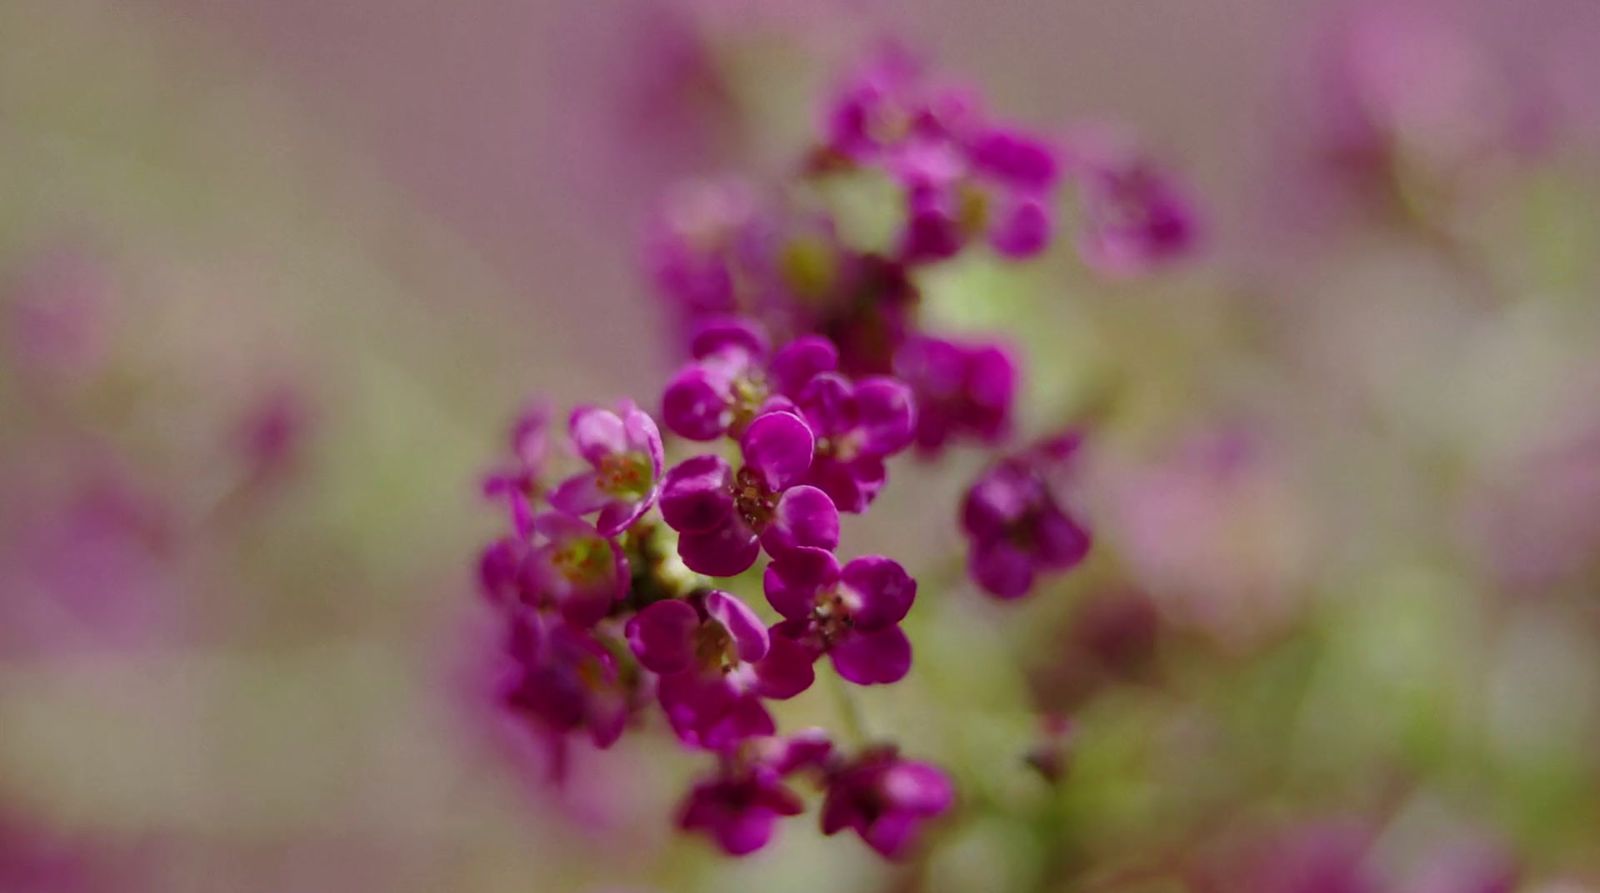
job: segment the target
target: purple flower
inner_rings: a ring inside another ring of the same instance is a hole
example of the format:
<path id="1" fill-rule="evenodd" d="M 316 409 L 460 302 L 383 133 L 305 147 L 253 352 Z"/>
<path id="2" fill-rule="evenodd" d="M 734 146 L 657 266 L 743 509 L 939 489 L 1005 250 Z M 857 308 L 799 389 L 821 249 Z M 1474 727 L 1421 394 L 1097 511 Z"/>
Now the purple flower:
<path id="1" fill-rule="evenodd" d="M 560 621 L 541 622 L 538 618 L 522 616 L 513 619 L 508 650 L 515 666 L 502 694 L 503 703 L 514 713 L 529 719 L 551 734 L 562 736 L 569 732 L 584 730 L 598 748 L 609 747 L 620 735 L 632 710 L 632 700 L 614 655 L 590 633 Z"/>
<path id="2" fill-rule="evenodd" d="M 539 401 L 530 405 L 514 422 L 509 437 L 513 461 L 487 474 L 481 487 L 488 498 L 505 501 L 518 535 L 525 538 L 531 535 L 533 516 L 532 502 L 542 493 L 542 479 L 548 452 L 548 430 L 551 410 L 547 403 Z"/>
<path id="3" fill-rule="evenodd" d="M 662 516 L 680 534 L 678 550 L 688 568 L 717 578 L 742 573 L 754 563 L 763 545 L 773 556 L 798 547 L 836 548 L 839 539 L 838 511 L 825 493 L 815 487 L 799 484 L 810 468 L 816 440 L 802 418 L 790 412 L 769 412 L 752 421 L 741 438 L 745 464 L 737 473 L 721 458 L 711 454 L 692 458 L 668 471 L 661 496 Z"/>
<path id="4" fill-rule="evenodd" d="M 890 48 L 870 60 L 841 85 L 826 109 L 822 150 L 830 163 L 872 164 L 910 141 L 930 141 L 948 138 L 964 129 L 977 115 L 977 104 L 970 90 L 927 83 L 920 64 L 907 53 Z"/>
<path id="5" fill-rule="evenodd" d="M 963 144 L 943 143 L 925 144 L 902 152 L 892 167 L 896 176 L 906 187 L 908 196 L 907 219 L 900 252 L 908 262 L 935 261 L 953 256 L 975 239 L 985 239 L 1000 255 L 1018 259 L 1033 256 L 1046 248 L 1053 228 L 1049 210 L 1057 177 L 1056 153 L 1040 139 L 1008 127 L 984 127 Z"/>
<path id="6" fill-rule="evenodd" d="M 741 260 L 762 237 L 764 222 L 752 187 L 735 179 L 690 184 L 668 198 L 652 228 L 646 246 L 646 262 L 657 289 L 677 303 L 684 318 L 690 322 L 706 314 L 730 314 L 740 309 L 739 281 Z"/>
<path id="7" fill-rule="evenodd" d="M 799 338 L 768 358 L 767 338 L 762 328 L 738 318 L 714 318 L 702 321 L 690 342 L 694 360 L 676 374 L 663 393 L 663 421 L 671 431 L 693 441 L 711 441 L 726 435 L 741 437 L 749 424 L 766 411 L 791 407 L 793 398 L 816 374 L 833 370 L 838 364 L 838 353 L 826 339 L 813 336 Z"/>
<path id="8" fill-rule="evenodd" d="M 794 641 L 813 655 L 828 654 L 836 671 L 847 680 L 862 685 L 894 683 L 905 676 L 911 665 L 911 644 L 899 626 L 915 599 L 916 583 L 898 563 L 881 556 L 864 556 L 841 566 L 830 552 L 820 549 L 798 549 L 775 559 L 765 571 L 764 586 L 768 601 L 786 620 L 773 629 L 776 636 Z"/>
<path id="9" fill-rule="evenodd" d="M 733 857 L 746 855 L 764 847 L 771 839 L 778 817 L 799 815 L 804 809 L 801 799 L 784 785 L 778 774 L 761 767 L 747 770 L 725 770 L 693 787 L 680 811 L 678 823 L 683 830 L 703 830 L 710 834 L 722 850 Z"/>
<path id="10" fill-rule="evenodd" d="M 826 373 L 814 377 L 796 399 L 801 413 L 817 436 L 815 453 L 807 481 L 825 492 L 841 511 L 857 513 L 865 510 L 887 479 L 883 460 L 909 447 L 914 434 L 916 413 L 913 396 L 908 385 L 889 377 L 872 377 L 854 384 L 838 374 Z"/>
<path id="11" fill-rule="evenodd" d="M 659 493 L 663 460 L 663 449 L 660 434 L 652 418 L 627 400 L 619 407 L 620 414 L 592 407 L 580 407 L 573 412 L 569 425 L 571 438 L 579 454 L 592 465 L 592 470 L 569 478 L 549 494 L 550 503 L 559 510 L 579 516 L 598 511 L 597 531 L 604 536 L 614 536 L 629 526 L 653 505 Z"/>
<path id="12" fill-rule="evenodd" d="M 76 386 L 100 373 L 110 356 L 112 336 L 111 313 L 121 296 L 103 259 L 79 246 L 61 245 L 45 251 L 26 261 L 17 274 L 0 283 L 0 293 L 4 294 L 5 351 L 20 377 L 38 384 Z"/>
<path id="13" fill-rule="evenodd" d="M 1005 600 L 1029 594 L 1039 572 L 1068 570 L 1083 560 L 1090 546 L 1090 534 L 1057 504 L 1037 456 L 1007 458 L 984 473 L 968 490 L 961 508 L 962 527 L 970 541 L 969 574 L 988 593 Z"/>
<path id="14" fill-rule="evenodd" d="M 682 829 L 706 831 L 728 855 L 741 856 L 758 850 L 770 842 L 778 817 L 798 815 L 804 808 L 799 798 L 783 783 L 787 777 L 799 771 L 824 767 L 832 753 L 832 744 L 820 730 L 807 730 L 786 738 L 765 738 L 746 741 L 739 751 L 722 760 L 716 773 L 694 785 L 680 810 L 679 825 Z"/>
<path id="15" fill-rule="evenodd" d="M 896 374 L 913 389 L 917 411 L 915 443 L 923 453 L 936 454 L 952 440 L 970 438 L 986 444 L 996 442 L 1009 431 L 1017 384 L 1017 367 L 1009 352 L 999 345 L 965 343 L 922 335 L 908 341 L 895 357 Z"/>
<path id="16" fill-rule="evenodd" d="M 1143 273 L 1189 254 L 1198 238 L 1198 221 L 1191 200 L 1172 175 L 1141 154 L 1109 140 L 1090 138 L 1081 143 L 1071 165 L 1082 197 L 1083 229 L 1079 238 L 1079 250 L 1086 264 L 1103 274 L 1121 276 Z"/>
<path id="17" fill-rule="evenodd" d="M 579 627 L 590 627 L 607 615 L 613 604 L 627 593 L 630 577 L 627 561 L 618 545 L 582 520 L 554 512 L 547 512 L 532 519 L 533 531 L 541 542 L 530 549 L 522 567 L 520 585 L 524 599 L 541 608 L 552 607 L 558 610 L 567 622 Z"/>
<path id="18" fill-rule="evenodd" d="M 662 707 L 679 738 L 694 747 L 722 751 L 750 737 L 773 734 L 774 726 L 759 697 L 788 698 L 810 686 L 812 672 L 809 656 L 786 644 L 772 649 L 767 629 L 756 614 L 734 596 L 714 590 L 693 601 L 667 600 L 651 604 L 630 620 L 626 632 L 631 649 L 645 668 L 660 675 L 659 694 Z"/>
<path id="19" fill-rule="evenodd" d="M 829 836 L 847 828 L 856 831 L 867 844 L 887 858 L 895 859 L 906 855 L 915 845 L 923 825 L 946 812 L 954 800 L 953 786 L 944 772 L 931 764 L 901 759 L 892 749 L 865 752 L 858 760 L 831 773 L 822 812 L 822 831 Z"/>

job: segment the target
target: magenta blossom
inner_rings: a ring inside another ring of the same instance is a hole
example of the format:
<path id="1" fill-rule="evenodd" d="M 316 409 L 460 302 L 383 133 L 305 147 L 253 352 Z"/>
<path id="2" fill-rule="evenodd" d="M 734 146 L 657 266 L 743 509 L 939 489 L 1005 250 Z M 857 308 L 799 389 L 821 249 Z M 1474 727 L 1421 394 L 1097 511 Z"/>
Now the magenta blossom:
<path id="1" fill-rule="evenodd" d="M 1081 195 L 1083 227 L 1079 237 L 1079 249 L 1085 263 L 1102 274 L 1117 276 L 1140 275 L 1191 253 L 1198 238 L 1197 212 L 1186 192 L 1173 175 L 1137 151 L 1109 139 L 1090 137 L 1082 141 L 1071 166 Z"/>
<path id="2" fill-rule="evenodd" d="M 920 144 L 904 151 L 894 165 L 895 175 L 906 186 L 908 198 L 907 219 L 902 237 L 901 254 L 908 262 L 939 260 L 953 256 L 974 240 L 983 239 L 1001 256 L 1020 259 L 1036 255 L 1047 246 L 1054 226 L 1050 214 L 1058 167 L 1054 151 L 1041 140 L 1012 128 L 986 126 L 961 143 L 941 142 Z"/>
<path id="3" fill-rule="evenodd" d="M 997 344 L 965 343 L 923 335 L 909 340 L 895 358 L 895 373 L 913 389 L 917 410 L 915 441 L 920 451 L 935 455 L 953 440 L 970 439 L 982 443 L 995 443 L 1009 432 L 1017 385 L 1017 366 L 1010 352 Z"/>
<path id="4" fill-rule="evenodd" d="M 736 856 L 748 855 L 769 843 L 779 817 L 798 815 L 804 809 L 800 798 L 784 784 L 786 778 L 796 772 L 822 766 L 831 754 L 831 744 L 821 730 L 808 730 L 790 737 L 750 740 L 730 759 L 723 761 L 715 774 L 697 783 L 686 798 L 679 815 L 679 826 L 685 830 L 701 830 L 709 833 L 724 852 Z"/>
<path id="5" fill-rule="evenodd" d="M 810 428 L 795 413 L 769 412 L 749 423 L 741 442 L 745 465 L 736 472 L 719 456 L 705 455 L 689 459 L 667 472 L 661 500 L 662 516 L 680 535 L 678 550 L 688 568 L 711 576 L 724 577 L 741 573 L 754 563 L 763 545 L 773 556 L 798 547 L 835 548 L 839 540 L 838 509 L 821 489 L 799 483 L 810 469 L 816 443 Z"/>
<path id="6" fill-rule="evenodd" d="M 732 179 L 689 184 L 668 198 L 652 228 L 646 245 L 647 265 L 655 286 L 675 303 L 684 319 L 691 322 L 707 314 L 730 314 L 741 310 L 741 282 L 746 279 L 742 268 L 764 237 L 767 225 L 752 188 L 748 184 Z"/>
<path id="7" fill-rule="evenodd" d="M 652 418 L 629 401 L 623 401 L 619 414 L 592 407 L 580 407 L 573 412 L 569 424 L 572 440 L 579 454 L 592 465 L 592 470 L 567 479 L 549 495 L 550 503 L 559 510 L 579 516 L 598 511 L 597 531 L 605 536 L 614 536 L 629 526 L 653 505 L 659 493 L 663 461 L 663 448 L 660 434 Z"/>
<path id="8" fill-rule="evenodd" d="M 570 623 L 580 627 L 590 627 L 606 616 L 614 603 L 627 593 L 630 581 L 628 562 L 617 544 L 580 519 L 554 512 L 547 512 L 534 518 L 532 525 L 539 542 L 528 551 L 519 574 L 520 593 L 524 601 L 538 608 L 554 608 Z M 497 555 L 490 562 L 502 560 Z"/>
<path id="9" fill-rule="evenodd" d="M 820 549 L 797 549 L 772 561 L 765 574 L 764 585 L 768 601 L 786 620 L 773 629 L 777 637 L 793 640 L 812 654 L 828 653 L 839 676 L 861 685 L 894 683 L 904 677 L 911 666 L 911 644 L 899 625 L 910 609 L 916 594 L 916 583 L 898 563 L 881 556 L 864 556 L 841 566 L 830 552 Z"/>
<path id="10" fill-rule="evenodd" d="M 543 478 L 548 455 L 548 432 L 551 410 L 548 404 L 540 401 L 531 404 L 513 423 L 509 436 L 512 461 L 491 471 L 484 479 L 482 487 L 484 494 L 491 499 L 504 500 L 518 535 L 525 538 L 532 533 L 533 501 L 543 494 Z"/>
<path id="11" fill-rule="evenodd" d="M 914 399 L 909 387 L 894 378 L 872 377 L 854 384 L 838 374 L 826 373 L 815 376 L 798 396 L 799 409 L 817 436 L 815 455 L 807 481 L 827 493 L 841 512 L 862 513 L 876 496 L 886 480 L 885 459 L 904 450 L 912 442 L 916 416 Z"/>
<path id="12" fill-rule="evenodd" d="M 984 473 L 968 490 L 961 508 L 962 527 L 970 542 L 969 574 L 986 592 L 1005 600 L 1029 594 L 1039 573 L 1065 571 L 1084 560 L 1090 545 L 1090 534 L 1059 505 L 1044 474 L 1045 461 L 1037 456 L 1018 456 L 1004 460 Z"/>
<path id="13" fill-rule="evenodd" d="M 812 677 L 811 662 L 806 654 L 784 642 L 773 648 L 766 627 L 748 607 L 727 592 L 711 591 L 693 601 L 665 600 L 648 605 L 627 624 L 629 646 L 644 667 L 660 675 L 659 694 L 662 707 L 679 738 L 692 746 L 722 751 L 752 736 L 771 735 L 775 726 L 758 697 L 788 698 L 809 687 Z"/>
<path id="14" fill-rule="evenodd" d="M 690 343 L 694 360 L 669 381 L 662 398 L 664 424 L 673 432 L 690 440 L 711 441 L 726 435 L 741 436 L 745 427 L 767 409 L 790 407 L 793 398 L 816 374 L 833 370 L 839 361 L 836 349 L 825 339 L 815 336 L 799 338 L 768 358 L 768 338 L 762 328 L 738 318 L 711 318 L 699 324 Z"/>
<path id="15" fill-rule="evenodd" d="M 906 855 L 915 845 L 924 824 L 947 812 L 954 800 L 953 786 L 943 771 L 928 763 L 904 760 L 891 748 L 867 751 L 855 761 L 831 772 L 822 812 L 822 831 L 829 836 L 847 828 L 856 831 L 867 844 L 885 857 L 893 859 Z"/>
<path id="16" fill-rule="evenodd" d="M 821 149 L 823 169 L 829 164 L 884 164 L 909 145 L 949 141 L 970 127 L 979 117 L 979 103 L 971 89 L 929 82 L 915 57 L 890 47 L 863 65 L 840 85 L 826 108 Z"/>
<path id="17" fill-rule="evenodd" d="M 514 666 L 501 696 L 507 708 L 560 740 L 571 731 L 584 731 L 597 747 L 609 747 L 621 734 L 633 707 L 633 699 L 614 655 L 590 633 L 560 621 L 542 622 L 526 615 L 513 621 L 508 648 Z"/>

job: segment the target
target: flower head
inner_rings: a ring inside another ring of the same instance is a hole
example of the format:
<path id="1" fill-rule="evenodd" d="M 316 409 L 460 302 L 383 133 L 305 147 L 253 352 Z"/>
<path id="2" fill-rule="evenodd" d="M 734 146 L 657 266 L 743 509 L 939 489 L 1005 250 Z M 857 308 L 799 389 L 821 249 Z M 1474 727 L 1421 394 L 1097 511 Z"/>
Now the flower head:
<path id="1" fill-rule="evenodd" d="M 1038 457 L 1020 456 L 1004 460 L 984 473 L 968 490 L 961 508 L 961 525 L 969 540 L 969 574 L 986 592 L 1005 600 L 1029 594 L 1040 572 L 1068 570 L 1084 560 L 1090 545 L 1089 533 L 1057 502 Z"/>
<path id="2" fill-rule="evenodd" d="M 557 736 L 583 730 L 598 748 L 609 747 L 621 734 L 634 704 L 627 681 L 614 655 L 590 633 L 559 620 L 549 621 L 524 616 L 512 623 L 507 648 L 514 665 L 501 697 L 509 710 L 539 725 L 543 730 Z"/>
<path id="3" fill-rule="evenodd" d="M 911 445 L 915 427 L 915 400 L 909 387 L 902 382 L 886 376 L 871 377 L 855 383 L 833 372 L 816 375 L 797 397 L 798 408 L 817 436 L 815 453 L 807 481 L 826 492 L 841 512 L 864 512 L 886 480 L 884 460 Z"/>
<path id="4" fill-rule="evenodd" d="M 1085 262 L 1101 274 L 1124 276 L 1145 273 L 1190 253 L 1199 236 L 1197 214 L 1185 190 L 1172 175 L 1141 153 L 1118 142 L 1089 137 L 1080 144 L 1071 167 L 1081 194 L 1083 224 L 1078 247 Z"/>
<path id="5" fill-rule="evenodd" d="M 547 512 L 534 518 L 533 529 L 538 541 L 528 552 L 521 571 L 520 590 L 524 599 L 536 607 L 557 609 L 568 622 L 580 627 L 592 626 L 607 614 L 614 603 L 626 594 L 630 579 L 628 564 L 619 545 L 582 520 L 555 512 Z"/>
<path id="6" fill-rule="evenodd" d="M 618 413 L 592 407 L 580 407 L 573 412 L 569 425 L 572 441 L 580 456 L 593 468 L 567 479 L 549 495 L 550 503 L 560 510 L 579 517 L 598 510 L 597 531 L 604 536 L 614 536 L 629 526 L 653 505 L 659 493 L 663 461 L 662 439 L 652 418 L 629 401 L 624 401 Z"/>
<path id="7" fill-rule="evenodd" d="M 802 813 L 804 804 L 785 783 L 786 778 L 805 769 L 821 766 L 831 753 L 831 742 L 818 730 L 809 730 L 787 738 L 752 739 L 719 766 L 717 772 L 697 783 L 686 798 L 679 812 L 679 826 L 685 830 L 707 832 L 728 855 L 744 856 L 763 847 L 770 841 L 778 818 Z"/>
<path id="8" fill-rule="evenodd" d="M 689 459 L 667 472 L 661 500 L 663 519 L 680 534 L 679 554 L 690 569 L 712 576 L 733 576 L 751 567 L 763 546 L 773 555 L 798 547 L 835 548 L 839 538 L 838 510 L 823 490 L 800 483 L 809 471 L 816 444 L 813 433 L 797 414 L 774 410 L 751 421 L 741 441 L 745 464 L 736 472 L 723 458 L 709 454 Z"/>
<path id="9" fill-rule="evenodd" d="M 767 630 L 756 614 L 734 596 L 715 590 L 690 600 L 669 600 L 652 603 L 631 619 L 626 630 L 630 647 L 644 667 L 660 675 L 659 696 L 664 711 L 679 737 L 691 746 L 722 751 L 750 737 L 771 734 L 775 728 L 759 697 L 787 698 L 810 686 L 812 672 L 809 657 L 785 644 L 772 648 Z"/>
<path id="10" fill-rule="evenodd" d="M 865 752 L 857 760 L 831 772 L 822 812 L 822 831 L 829 836 L 847 828 L 856 831 L 867 844 L 884 856 L 892 859 L 904 856 L 914 847 L 925 823 L 945 813 L 954 801 L 953 786 L 944 772 L 931 764 L 903 759 L 891 748 Z"/>
<path id="11" fill-rule="evenodd" d="M 983 443 L 994 443 L 1009 431 L 1017 386 L 1017 366 L 1010 352 L 1000 345 L 962 342 L 922 335 L 908 341 L 895 357 L 896 374 L 912 388 L 917 409 L 915 443 L 923 453 L 937 453 L 953 440 L 970 439 Z"/>
<path id="12" fill-rule="evenodd" d="M 776 637 L 791 640 L 814 654 L 828 653 L 837 672 L 847 680 L 863 685 L 893 683 L 904 677 L 911 664 L 911 644 L 899 626 L 915 599 L 916 583 L 896 561 L 880 556 L 864 556 L 841 566 L 830 552 L 819 549 L 798 549 L 774 560 L 765 572 L 764 585 L 768 601 L 786 620 L 773 629 Z"/>

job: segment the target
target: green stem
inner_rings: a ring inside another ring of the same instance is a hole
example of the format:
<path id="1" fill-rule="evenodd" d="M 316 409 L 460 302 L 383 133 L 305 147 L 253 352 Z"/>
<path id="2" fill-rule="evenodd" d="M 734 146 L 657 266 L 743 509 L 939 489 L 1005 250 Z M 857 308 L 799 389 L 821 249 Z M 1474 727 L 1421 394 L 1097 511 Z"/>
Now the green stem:
<path id="1" fill-rule="evenodd" d="M 830 673 L 834 696 L 841 722 L 848 735 L 857 746 L 864 746 L 870 739 L 859 705 L 845 680 L 836 673 Z"/>

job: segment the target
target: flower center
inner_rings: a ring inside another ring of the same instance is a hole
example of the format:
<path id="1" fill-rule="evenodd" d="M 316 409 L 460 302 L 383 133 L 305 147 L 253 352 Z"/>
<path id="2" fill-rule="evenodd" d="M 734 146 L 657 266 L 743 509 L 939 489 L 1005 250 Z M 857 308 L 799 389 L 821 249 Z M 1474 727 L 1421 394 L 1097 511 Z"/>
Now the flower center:
<path id="1" fill-rule="evenodd" d="M 771 390 L 766 380 L 759 370 L 750 369 L 733 378 L 730 390 L 731 396 L 729 431 L 733 437 L 741 437 L 744 431 L 759 413 Z"/>
<path id="2" fill-rule="evenodd" d="M 819 593 L 812 614 L 812 628 L 821 645 L 826 648 L 853 629 L 854 623 L 850 600 L 842 589 L 836 587 Z"/>
<path id="3" fill-rule="evenodd" d="M 647 454 L 636 451 L 606 455 L 599 461 L 597 471 L 597 483 L 601 490 L 613 496 L 638 499 L 647 494 L 654 483 L 652 465 Z"/>
<path id="4" fill-rule="evenodd" d="M 775 512 L 776 502 L 775 494 L 768 490 L 757 474 L 749 468 L 741 468 L 733 487 L 735 506 L 742 520 L 758 534 L 764 532 L 771 523 Z"/>
<path id="5" fill-rule="evenodd" d="M 971 182 L 966 182 L 960 185 L 957 201 L 957 220 L 963 232 L 972 235 L 983 232 L 988 227 L 991 211 L 990 198 L 986 191 Z"/>
<path id="6" fill-rule="evenodd" d="M 613 572 L 614 564 L 608 542 L 600 537 L 579 537 L 566 543 L 553 554 L 552 563 L 560 574 L 569 581 L 576 584 L 593 584 L 604 580 Z"/>
<path id="7" fill-rule="evenodd" d="M 782 277 L 792 290 L 802 297 L 815 300 L 827 296 L 832 290 L 836 280 L 837 266 L 831 247 L 823 239 L 813 236 L 801 236 L 793 239 L 784 247 L 779 262 Z"/>
<path id="8" fill-rule="evenodd" d="M 716 622 L 707 622 L 701 624 L 694 634 L 694 651 L 697 663 L 703 668 L 724 671 L 731 669 L 737 662 L 734 658 L 734 644 L 731 636 L 721 624 Z"/>

